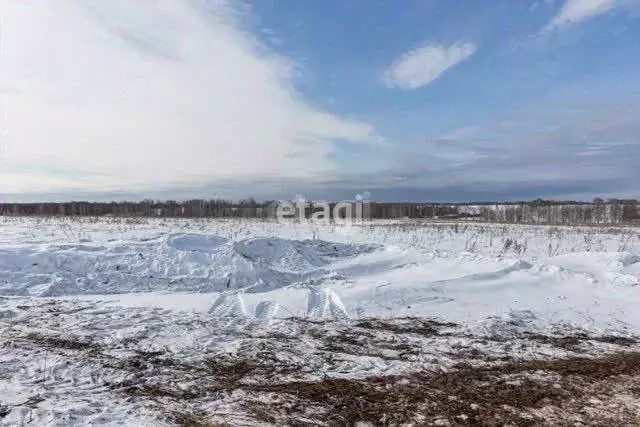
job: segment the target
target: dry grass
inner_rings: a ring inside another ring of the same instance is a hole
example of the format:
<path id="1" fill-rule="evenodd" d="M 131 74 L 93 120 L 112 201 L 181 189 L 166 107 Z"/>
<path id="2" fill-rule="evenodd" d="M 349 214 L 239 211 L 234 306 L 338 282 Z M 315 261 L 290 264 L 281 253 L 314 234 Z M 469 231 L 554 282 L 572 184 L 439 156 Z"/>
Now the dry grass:
<path id="1" fill-rule="evenodd" d="M 71 335 L 62 336 L 46 335 L 38 333 L 30 333 L 24 336 L 25 339 L 34 343 L 43 348 L 67 350 L 88 351 L 99 351 L 100 346 L 85 337 L 78 337 Z"/>
<path id="2" fill-rule="evenodd" d="M 445 328 L 454 328 L 460 326 L 456 324 L 448 322 L 441 322 L 436 320 L 424 318 L 396 318 L 391 321 L 375 318 L 357 321 L 354 326 L 359 328 L 390 332 L 396 334 L 414 334 L 427 337 L 441 334 L 441 330 Z"/>
<path id="3" fill-rule="evenodd" d="M 313 420 L 324 425 L 353 425 L 363 422 L 375 425 L 430 424 L 438 421 L 452 425 L 478 425 L 487 426 L 510 425 L 540 425 L 546 421 L 536 415 L 534 410 L 546 407 L 563 407 L 569 402 L 577 413 L 588 406 L 591 395 L 588 390 L 595 388 L 600 391 L 600 399 L 606 400 L 618 378 L 626 376 L 637 382 L 640 371 L 640 353 L 627 353 L 595 359 L 573 359 L 543 362 L 516 363 L 490 368 L 476 368 L 462 364 L 452 371 L 441 373 L 421 372 L 406 376 L 373 377 L 361 380 L 339 379 L 328 379 L 321 381 L 264 384 L 251 387 L 252 391 L 279 395 L 278 403 L 267 405 L 255 401 L 248 404 L 253 415 L 268 414 L 262 421 L 293 425 L 310 425 L 306 420 Z M 615 421 L 620 425 L 640 423 L 640 413 L 620 411 Z M 589 415 L 589 423 L 598 423 L 598 415 Z"/>
<path id="4" fill-rule="evenodd" d="M 147 403 L 176 425 L 219 426 L 218 414 L 202 412 L 206 405 L 240 395 L 241 399 L 230 399 L 234 414 L 250 421 L 281 425 L 354 425 L 361 422 L 375 425 L 432 424 L 497 426 L 502 425 L 569 425 L 579 422 L 590 425 L 640 425 L 640 410 L 624 405 L 624 397 L 637 405 L 640 395 L 640 352 L 631 352 L 637 339 L 617 336 L 590 336 L 580 333 L 564 336 L 550 336 L 537 333 L 524 333 L 512 338 L 489 337 L 505 346 L 524 345 L 570 349 L 557 354 L 572 355 L 588 342 L 608 343 L 616 354 L 589 358 L 570 357 L 560 360 L 517 361 L 510 358 L 514 353 L 507 351 L 503 360 L 494 357 L 502 353 L 484 353 L 471 345 L 484 337 L 469 337 L 456 325 L 435 320 L 407 319 L 364 319 L 345 324 L 294 321 L 275 339 L 264 339 L 253 331 L 237 338 L 250 339 L 241 354 L 206 354 L 187 360 L 168 350 L 146 351 L 120 343 L 117 348 L 125 353 L 116 357 L 105 347 L 80 336 L 31 333 L 14 337 L 13 343 L 79 357 L 105 372 L 103 385 L 123 398 Z M 354 378 L 337 378 L 344 364 L 361 356 L 380 358 L 391 366 L 398 362 L 406 367 L 403 374 Z M 426 366 L 423 351 L 426 342 L 452 346 L 448 365 L 429 362 Z M 286 358 L 299 353 L 289 349 L 304 342 L 311 343 L 309 358 Z M 457 341 L 468 343 L 468 347 L 452 345 Z M 491 342 L 483 348 L 497 348 Z"/>
<path id="5" fill-rule="evenodd" d="M 523 334 L 523 338 L 545 344 L 549 344 L 555 347 L 570 350 L 578 350 L 580 345 L 589 342 L 596 342 L 616 345 L 626 347 L 639 343 L 637 339 L 629 337 L 609 335 L 596 336 L 592 336 L 585 334 L 580 334 L 560 336 L 552 336 L 534 333 L 524 332 Z"/>
<path id="6" fill-rule="evenodd" d="M 11 412 L 12 408 L 11 409 L 8 405 L 2 404 L 0 401 L 0 420 L 5 417 Z"/>
<path id="7" fill-rule="evenodd" d="M 241 409 L 256 421 L 278 425 L 355 425 L 362 422 L 377 425 L 430 425 L 437 422 L 452 425 L 500 426 L 505 425 L 563 425 L 563 416 L 571 416 L 588 425 L 634 425 L 640 422 L 640 412 L 621 405 L 611 408 L 620 393 L 637 397 L 640 389 L 640 352 L 626 352 L 594 358 L 575 358 L 545 361 L 511 362 L 495 365 L 461 363 L 446 371 L 420 371 L 401 375 L 377 376 L 361 379 L 326 378 L 321 380 L 295 380 L 302 375 L 301 367 L 275 358 L 246 358 L 221 355 L 206 359 L 201 364 L 187 365 L 150 355 L 141 355 L 145 363 L 127 363 L 127 368 L 134 372 L 138 369 L 148 373 L 151 365 L 160 370 L 172 366 L 170 377 L 160 382 L 140 381 L 134 384 L 114 384 L 114 388 L 132 397 L 155 401 L 163 405 L 168 401 L 181 408 L 176 423 L 180 425 L 218 425 L 207 414 L 190 412 L 191 403 L 216 400 L 240 390 L 246 397 Z M 191 383 L 187 388 L 178 386 L 179 381 Z M 605 403 L 602 409 L 592 398 Z"/>
<path id="8" fill-rule="evenodd" d="M 172 420 L 177 426 L 182 427 L 228 427 L 228 424 L 218 421 L 214 419 L 209 415 L 205 412 L 198 411 L 194 412 L 179 412 L 173 415 Z"/>

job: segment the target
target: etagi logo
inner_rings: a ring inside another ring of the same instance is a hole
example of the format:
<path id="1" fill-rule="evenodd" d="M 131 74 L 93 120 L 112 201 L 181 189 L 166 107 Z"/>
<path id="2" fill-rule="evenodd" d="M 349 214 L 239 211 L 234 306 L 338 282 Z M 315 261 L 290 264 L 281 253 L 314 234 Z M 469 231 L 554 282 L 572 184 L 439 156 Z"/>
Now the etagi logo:
<path id="1" fill-rule="evenodd" d="M 276 215 L 277 221 L 281 222 L 295 220 L 302 222 L 328 224 L 332 223 L 345 225 L 350 224 L 360 224 L 370 220 L 371 216 L 370 201 L 368 200 L 369 194 L 367 193 L 361 195 L 357 195 L 353 201 L 334 202 L 320 201 L 309 201 L 299 195 L 294 201 L 282 201 L 277 203 L 276 208 Z"/>

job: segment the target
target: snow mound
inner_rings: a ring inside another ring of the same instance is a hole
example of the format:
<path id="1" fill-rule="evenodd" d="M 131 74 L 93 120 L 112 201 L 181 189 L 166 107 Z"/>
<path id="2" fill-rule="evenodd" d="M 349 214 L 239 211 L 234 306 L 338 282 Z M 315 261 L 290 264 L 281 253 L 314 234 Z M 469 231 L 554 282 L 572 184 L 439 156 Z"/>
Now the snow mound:
<path id="1" fill-rule="evenodd" d="M 247 315 L 246 309 L 241 294 L 220 294 L 214 302 L 209 312 L 214 315 L 220 317 L 246 317 Z"/>
<path id="2" fill-rule="evenodd" d="M 229 240 L 218 236 L 192 234 L 188 234 L 184 235 L 176 235 L 170 236 L 167 243 L 169 247 L 179 251 L 189 251 L 211 253 L 219 250 L 220 246 L 224 245 Z"/>
<path id="3" fill-rule="evenodd" d="M 362 246 L 327 242 L 317 240 L 295 241 L 277 238 L 259 238 L 240 241 L 234 245 L 235 252 L 246 259 L 258 265 L 277 271 L 288 273 L 298 273 L 312 270 L 326 265 L 330 262 L 360 254 L 364 251 Z"/>
<path id="4" fill-rule="evenodd" d="M 591 276 L 596 282 L 610 284 L 616 286 L 633 286 L 638 285 L 640 276 L 640 255 L 624 252 L 577 252 L 558 256 L 549 259 L 545 262 L 550 265 L 557 266 L 575 273 L 581 273 Z"/>
<path id="5" fill-rule="evenodd" d="M 330 264 L 332 274 L 317 279 L 311 278 L 294 286 L 270 289 L 266 288 L 243 294 L 242 299 L 250 314 L 248 320 L 261 317 L 258 313 L 264 312 L 263 301 L 271 301 L 278 305 L 274 318 L 296 317 L 337 320 L 372 317 L 435 317 L 465 323 L 495 319 L 494 330 L 486 333 L 505 335 L 552 320 L 556 322 L 575 324 L 581 328 L 615 328 L 619 323 L 640 324 L 637 308 L 638 282 L 639 275 L 629 269 L 639 266 L 631 255 L 608 253 L 576 253 L 534 262 L 522 259 L 507 258 L 469 257 L 464 254 L 437 255 L 412 251 L 380 250 Z M 268 265 L 272 260 L 263 260 Z"/>
<path id="6" fill-rule="evenodd" d="M 287 286 L 313 278 L 321 278 L 330 274 L 332 264 L 374 250 L 376 246 L 325 242 L 317 240 L 300 241 L 277 238 L 258 238 L 234 241 L 215 235 L 193 234 L 174 234 L 161 238 L 143 241 L 109 242 L 102 246 L 85 244 L 71 245 L 28 245 L 0 250 L 0 296 L 61 296 L 150 292 L 210 292 L 242 289 L 248 292 L 259 292 Z"/>
<path id="7" fill-rule="evenodd" d="M 333 291 L 329 289 L 310 289 L 307 301 L 307 309 L 306 313 L 307 317 L 323 319 L 328 318 L 341 319 L 343 320 L 349 318 L 345 307 L 339 296 Z"/>

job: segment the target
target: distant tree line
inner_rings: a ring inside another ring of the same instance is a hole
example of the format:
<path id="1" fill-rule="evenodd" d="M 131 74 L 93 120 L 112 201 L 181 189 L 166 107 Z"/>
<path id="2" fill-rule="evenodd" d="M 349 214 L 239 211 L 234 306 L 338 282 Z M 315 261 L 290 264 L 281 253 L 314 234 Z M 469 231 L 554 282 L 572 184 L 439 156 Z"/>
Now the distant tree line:
<path id="1" fill-rule="evenodd" d="M 513 223 L 566 224 L 633 224 L 640 223 L 639 204 L 637 200 L 602 199 L 598 198 L 590 202 L 536 200 L 514 202 L 437 203 L 387 203 L 369 202 L 365 204 L 364 216 L 373 219 L 400 219 L 404 218 L 441 220 L 464 219 L 483 221 Z M 195 218 L 275 218 L 277 213 L 277 201 L 258 202 L 253 199 L 234 201 L 218 199 L 210 200 L 194 199 L 182 201 L 163 201 L 145 200 L 138 202 L 94 202 L 82 201 L 59 203 L 0 203 L 0 216 L 11 216 L 74 217 L 78 216 L 99 217 L 103 216 L 124 217 Z M 311 217 L 315 209 L 308 207 L 301 216 Z M 355 206 L 352 212 L 356 212 Z"/>
<path id="2" fill-rule="evenodd" d="M 480 206 L 477 216 L 484 220 L 492 222 L 524 223 L 557 224 L 584 224 L 588 225 L 607 224 L 640 224 L 640 215 L 637 200 L 616 200 L 599 203 L 563 203 L 533 202 L 508 205 Z"/>

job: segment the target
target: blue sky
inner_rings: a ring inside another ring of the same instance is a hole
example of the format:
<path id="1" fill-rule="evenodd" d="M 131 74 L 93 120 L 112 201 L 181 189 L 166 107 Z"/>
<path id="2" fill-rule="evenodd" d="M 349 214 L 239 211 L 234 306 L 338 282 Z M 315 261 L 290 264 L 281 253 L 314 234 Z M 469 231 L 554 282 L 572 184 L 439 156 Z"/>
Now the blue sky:
<path id="1" fill-rule="evenodd" d="M 262 0 L 253 2 L 153 0 L 144 5 L 124 0 L 87 3 L 79 0 L 65 0 L 59 6 L 0 0 L 4 21 L 0 69 L 3 120 L 0 159 L 0 194 L 7 200 L 90 198 L 145 198 L 227 197 L 288 198 L 300 193 L 312 198 L 346 198 L 366 190 L 379 200 L 427 200 L 450 201 L 537 198 L 639 197 L 640 123 L 640 55 L 640 2 L 632 0 L 445 1 L 441 0 L 357 1 Z"/>

